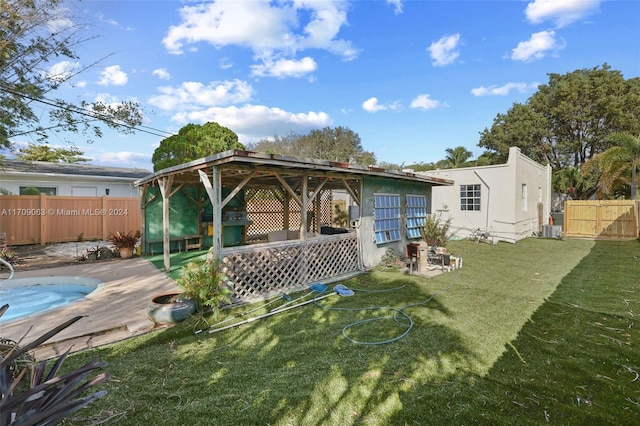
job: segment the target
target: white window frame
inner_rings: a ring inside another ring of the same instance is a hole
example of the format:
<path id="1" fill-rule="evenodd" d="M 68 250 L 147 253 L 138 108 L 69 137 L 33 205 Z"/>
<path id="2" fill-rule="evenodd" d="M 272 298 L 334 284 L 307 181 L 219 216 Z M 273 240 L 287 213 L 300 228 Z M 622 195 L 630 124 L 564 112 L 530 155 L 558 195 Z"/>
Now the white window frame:
<path id="1" fill-rule="evenodd" d="M 42 186 L 34 185 L 20 185 L 19 188 L 19 194 L 22 195 L 24 191 L 25 191 L 29 188 L 34 188 L 38 190 L 41 194 L 43 193 L 46 195 L 53 196 L 57 195 L 58 191 L 57 187 Z"/>
<path id="2" fill-rule="evenodd" d="M 388 193 L 374 193 L 374 235 L 376 244 L 383 244 L 400 240 L 400 195 Z"/>
<path id="3" fill-rule="evenodd" d="M 421 238 L 421 229 L 426 222 L 427 211 L 426 196 L 422 195 L 414 195 L 408 194 L 405 196 L 406 202 L 406 233 L 407 239 L 416 239 Z"/>
<path id="4" fill-rule="evenodd" d="M 460 211 L 481 211 L 481 184 L 467 184 L 465 185 L 460 185 Z"/>

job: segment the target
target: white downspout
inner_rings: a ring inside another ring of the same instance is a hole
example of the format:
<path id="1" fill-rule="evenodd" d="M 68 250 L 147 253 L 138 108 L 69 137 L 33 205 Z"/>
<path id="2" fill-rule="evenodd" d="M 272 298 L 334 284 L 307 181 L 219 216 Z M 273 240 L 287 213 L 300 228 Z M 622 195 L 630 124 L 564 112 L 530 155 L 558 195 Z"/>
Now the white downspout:
<path id="1" fill-rule="evenodd" d="M 485 231 L 488 232 L 489 230 L 489 215 L 490 195 L 490 188 L 489 186 L 475 170 L 474 173 L 487 188 L 488 192 L 487 197 L 487 209 L 485 227 Z"/>

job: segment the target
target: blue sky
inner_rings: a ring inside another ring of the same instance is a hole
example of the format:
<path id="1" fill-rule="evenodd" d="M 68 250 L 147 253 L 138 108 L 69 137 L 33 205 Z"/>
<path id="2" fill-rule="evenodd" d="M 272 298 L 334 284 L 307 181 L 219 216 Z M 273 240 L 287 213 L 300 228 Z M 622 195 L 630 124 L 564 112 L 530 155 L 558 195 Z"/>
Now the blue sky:
<path id="1" fill-rule="evenodd" d="M 74 78 L 55 95 L 63 98 L 113 101 L 136 100 L 144 108 L 145 128 L 156 130 L 128 135 L 106 132 L 104 137 L 89 145 L 79 135 L 69 137 L 96 164 L 152 169 L 151 155 L 162 139 L 187 124 L 214 121 L 235 131 L 244 145 L 275 135 L 285 136 L 291 132 L 305 134 L 315 128 L 345 126 L 359 134 L 365 150 L 374 152 L 378 160 L 399 164 L 438 161 L 446 156 L 445 149 L 463 145 L 477 156 L 483 151 L 477 146 L 480 132 L 491 125 L 497 113 L 505 113 L 514 102 L 524 102 L 535 92 L 538 84 L 548 83 L 548 73 L 564 73 L 608 64 L 627 78 L 640 77 L 640 1 L 541 0 L 527 1 L 413 1 L 407 0 L 347 1 L 263 0 L 193 1 L 87 1 L 66 4 L 77 21 L 92 22 L 89 34 L 98 36 L 81 44 L 77 63 L 50 63 L 53 69 L 66 70 L 102 61 Z M 54 147 L 63 143 L 55 134 L 48 142 Z"/>

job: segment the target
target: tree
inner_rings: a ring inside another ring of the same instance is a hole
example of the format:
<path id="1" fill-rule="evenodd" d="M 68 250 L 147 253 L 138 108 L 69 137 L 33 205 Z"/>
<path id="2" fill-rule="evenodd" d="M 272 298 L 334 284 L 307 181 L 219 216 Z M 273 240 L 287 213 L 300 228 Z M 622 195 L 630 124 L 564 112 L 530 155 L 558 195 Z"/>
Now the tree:
<path id="1" fill-rule="evenodd" d="M 375 156 L 372 152 L 364 151 L 358 134 L 347 128 L 339 126 L 335 128 L 326 127 L 322 129 L 315 129 L 305 136 L 292 133 L 285 137 L 275 137 L 271 140 L 263 140 L 251 146 L 252 150 L 277 154 L 347 163 L 353 163 L 363 165 L 372 165 L 376 164 Z"/>
<path id="2" fill-rule="evenodd" d="M 581 173 L 583 164 L 595 155 L 608 149 L 612 143 L 606 139 L 611 133 L 620 132 L 640 133 L 640 78 L 624 79 L 622 73 L 612 69 L 605 63 L 601 68 L 577 70 L 566 74 L 549 74 L 549 84 L 538 86 L 538 91 L 523 104 L 515 103 L 506 114 L 498 114 L 491 128 L 481 132 L 479 146 L 486 148 L 496 161 L 506 161 L 510 146 L 517 146 L 526 155 L 538 162 L 550 164 L 556 173 L 567 173 L 562 179 L 554 179 L 555 183 L 566 182 L 574 189 L 576 198 L 587 198 L 596 192 L 595 183 Z M 556 191 L 565 192 L 567 187 L 553 187 Z M 570 172 L 574 167 L 579 173 Z M 571 175 L 574 182 L 568 182 Z"/>
<path id="3" fill-rule="evenodd" d="M 615 189 L 630 184 L 630 195 L 632 200 L 638 199 L 638 184 L 637 171 L 640 164 L 640 136 L 634 136 L 629 133 L 616 133 L 609 136 L 608 140 L 614 143 L 615 145 L 593 157 L 583 166 L 583 174 L 595 174 L 598 176 L 597 187 L 597 193 L 600 198 L 615 196 Z"/>
<path id="4" fill-rule="evenodd" d="M 60 99 L 49 99 L 48 96 L 66 82 L 92 66 L 52 74 L 50 61 L 66 59 L 73 62 L 78 58 L 73 49 L 88 39 L 79 38 L 85 26 L 73 23 L 67 8 L 63 7 L 64 0 L 2 0 L 0 4 L 0 80 L 0 148 L 11 148 L 11 138 L 24 135 L 34 135 L 38 141 L 46 140 L 50 132 L 70 131 L 83 134 L 89 139 L 102 136 L 102 125 L 126 133 L 132 133 L 134 127 L 142 123 L 142 114 L 136 102 L 125 102 L 113 105 L 98 101 L 92 102 L 81 100 L 76 105 Z M 48 121 L 33 109 L 38 105 L 49 109 Z"/>
<path id="5" fill-rule="evenodd" d="M 447 155 L 445 159 L 448 168 L 457 168 L 464 167 L 468 159 L 472 157 L 473 154 L 463 146 L 459 146 L 454 148 L 447 148 L 446 151 Z"/>
<path id="6" fill-rule="evenodd" d="M 89 159 L 81 156 L 85 154 L 74 146 L 67 148 L 51 148 L 49 145 L 31 144 L 26 148 L 20 148 L 16 155 L 17 158 L 24 161 L 40 161 L 56 163 L 79 163 L 89 161 Z"/>
<path id="7" fill-rule="evenodd" d="M 437 169 L 437 165 L 432 162 L 428 163 L 420 162 L 419 163 L 411 164 L 405 166 L 404 168 L 410 169 L 416 171 L 416 172 L 421 171 L 426 171 L 433 170 Z"/>
<path id="8" fill-rule="evenodd" d="M 275 154 L 289 156 L 296 156 L 300 157 L 305 155 L 304 154 L 295 152 L 296 147 L 295 142 L 303 136 L 292 132 L 285 136 L 274 135 L 271 139 L 262 139 L 256 143 L 250 144 L 248 148 L 254 151 L 262 152 L 270 154 Z"/>
<path id="9" fill-rule="evenodd" d="M 153 153 L 152 160 L 154 167 L 154 171 L 181 164 L 221 152 L 234 149 L 244 150 L 245 146 L 238 141 L 238 136 L 233 131 L 214 122 L 209 122 L 203 125 L 189 124 L 180 129 L 177 135 L 174 135 L 161 141 L 159 146 Z"/>

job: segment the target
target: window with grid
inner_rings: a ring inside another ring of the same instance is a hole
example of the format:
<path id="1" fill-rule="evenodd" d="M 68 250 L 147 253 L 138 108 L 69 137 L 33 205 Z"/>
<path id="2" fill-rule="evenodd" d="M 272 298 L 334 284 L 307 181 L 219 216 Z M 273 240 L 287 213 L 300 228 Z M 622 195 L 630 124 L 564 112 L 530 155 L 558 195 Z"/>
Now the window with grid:
<path id="1" fill-rule="evenodd" d="M 475 184 L 471 185 L 461 185 L 460 189 L 461 211 L 480 211 L 481 191 L 481 184 Z"/>
<path id="2" fill-rule="evenodd" d="M 406 195 L 406 207 L 407 229 L 407 238 L 411 239 L 420 238 L 421 236 L 421 229 L 425 223 L 427 210 L 426 207 L 426 196 Z"/>
<path id="3" fill-rule="evenodd" d="M 376 244 L 380 244 L 388 242 L 400 240 L 400 196 L 396 194 L 374 194 L 374 229 Z"/>

